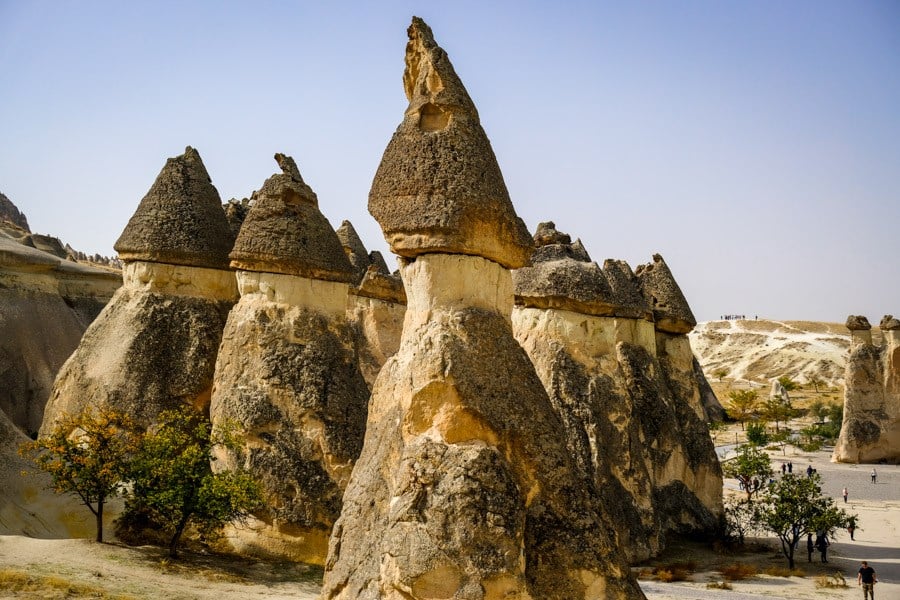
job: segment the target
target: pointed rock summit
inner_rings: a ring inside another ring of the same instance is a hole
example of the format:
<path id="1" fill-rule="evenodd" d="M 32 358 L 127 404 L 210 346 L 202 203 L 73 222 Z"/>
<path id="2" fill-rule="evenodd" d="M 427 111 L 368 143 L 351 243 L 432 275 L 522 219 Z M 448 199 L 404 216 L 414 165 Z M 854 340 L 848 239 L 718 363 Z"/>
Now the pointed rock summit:
<path id="1" fill-rule="evenodd" d="M 356 276 L 354 283 L 358 284 L 365 274 L 372 261 L 362 241 L 350 221 L 344 220 L 341 225 L 336 231 L 338 237 L 349 261 L 352 266 Z"/>
<path id="2" fill-rule="evenodd" d="M 434 252 L 483 256 L 508 268 L 517 268 L 526 264 L 532 243 L 524 224 L 515 213 L 498 164 L 473 103 L 443 49 L 435 43 L 431 30 L 420 18 L 414 18 L 408 32 L 404 86 L 409 102 L 404 118 L 385 151 L 369 194 L 369 211 L 378 221 L 393 252 L 407 258 Z"/>
<path id="3" fill-rule="evenodd" d="M 657 330 L 675 334 L 685 334 L 691 331 L 696 325 L 696 320 L 682 292 L 665 261 L 660 254 L 654 254 L 652 262 L 644 265 L 640 265 L 635 272 L 641 284 L 641 290 L 652 308 Z"/>
<path id="4" fill-rule="evenodd" d="M 327 220 L 319 210 L 316 194 L 303 181 L 296 164 L 292 158 L 279 153 L 274 156 L 283 172 L 267 179 L 259 191 L 253 194 L 252 205 L 242 225 L 230 257 L 232 268 L 248 271 L 279 273 L 340 282 L 350 282 L 353 278 L 353 270 L 338 239 Z"/>
<path id="5" fill-rule="evenodd" d="M 219 195 L 197 151 L 188 145 L 183 155 L 168 159 L 153 185 L 141 202 L 114 246 L 123 261 L 144 261 L 212 268 L 228 268 L 228 253 L 235 239 L 224 213 Z"/>

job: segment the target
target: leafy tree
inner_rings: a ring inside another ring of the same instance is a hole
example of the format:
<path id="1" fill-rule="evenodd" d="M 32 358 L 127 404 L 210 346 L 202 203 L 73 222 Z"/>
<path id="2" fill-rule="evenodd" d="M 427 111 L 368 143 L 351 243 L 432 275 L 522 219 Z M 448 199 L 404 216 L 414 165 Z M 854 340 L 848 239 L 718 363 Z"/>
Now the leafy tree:
<path id="1" fill-rule="evenodd" d="M 714 370 L 713 375 L 721 382 L 725 376 L 727 376 L 729 372 L 728 369 L 722 368 L 721 368 Z"/>
<path id="2" fill-rule="evenodd" d="M 834 425 L 839 433 L 843 420 L 843 403 L 839 402 L 830 405 L 828 409 L 828 419 L 830 423 Z M 836 439 L 837 435 L 834 436 Z"/>
<path id="3" fill-rule="evenodd" d="M 750 445 L 757 446 L 765 446 L 769 441 L 769 436 L 766 431 L 764 423 L 758 422 L 753 422 L 748 424 L 746 428 L 747 440 Z"/>
<path id="4" fill-rule="evenodd" d="M 727 412 L 730 417 L 740 422 L 743 430 L 745 421 L 754 416 L 758 399 L 758 394 L 756 390 L 732 390 L 728 392 L 729 403 L 727 407 Z"/>
<path id="5" fill-rule="evenodd" d="M 782 478 L 766 487 L 755 507 L 755 518 L 766 530 L 775 534 L 781 542 L 782 552 L 787 559 L 789 568 L 794 569 L 794 549 L 801 537 L 809 533 L 823 532 L 830 537 L 837 528 L 845 526 L 851 516 L 835 506 L 833 499 L 822 494 L 820 475 L 814 474 L 808 478 L 804 476 L 786 473 Z"/>
<path id="6" fill-rule="evenodd" d="M 779 429 L 779 422 L 785 422 L 794 416 L 794 411 L 792 407 L 789 403 L 784 402 L 779 398 L 770 397 L 764 401 L 761 412 L 761 416 L 769 421 L 774 421 L 776 433 Z"/>
<path id="7" fill-rule="evenodd" d="M 770 458 L 766 452 L 756 446 L 748 444 L 737 447 L 737 456 L 723 464 L 723 472 L 726 476 L 737 479 L 741 484 L 747 496 L 747 502 L 751 501 L 753 494 L 757 493 L 773 475 Z"/>
<path id="8" fill-rule="evenodd" d="M 137 449 L 140 437 L 134 424 L 128 416 L 106 408 L 102 408 L 95 411 L 86 411 L 78 415 L 66 415 L 62 417 L 49 436 L 25 443 L 20 448 L 21 454 L 32 458 L 40 469 L 50 474 L 52 482 L 52 489 L 57 493 L 67 493 L 77 496 L 96 518 L 96 542 L 103 542 L 103 507 L 109 499 L 119 494 L 129 471 L 129 461 Z"/>
<path id="9" fill-rule="evenodd" d="M 821 399 L 817 399 L 811 403 L 809 407 L 809 413 L 818 421 L 822 421 L 828 414 L 828 407 Z"/>
<path id="10" fill-rule="evenodd" d="M 708 427 L 714 443 L 718 435 L 718 434 L 725 430 L 725 423 L 720 421 L 712 421 L 708 423 Z"/>
<path id="11" fill-rule="evenodd" d="M 790 377 L 786 375 L 778 377 L 778 381 L 787 392 L 795 391 L 799 388 L 799 384 Z"/>
<path id="12" fill-rule="evenodd" d="M 203 534 L 215 531 L 230 521 L 243 518 L 261 505 L 261 492 L 258 484 L 245 473 L 229 471 L 213 473 L 211 467 L 214 445 L 234 447 L 235 443 L 229 427 L 213 435 L 209 421 L 187 408 L 180 410 L 161 413 L 158 428 L 145 434 L 132 468 L 132 496 L 126 504 L 125 520 L 147 518 L 162 528 L 169 537 L 169 555 L 176 558 L 179 541 L 188 525 L 195 525 Z"/>
<path id="13" fill-rule="evenodd" d="M 725 534 L 727 538 L 743 546 L 746 536 L 758 530 L 758 526 L 755 517 L 755 513 L 754 504 L 748 500 L 739 498 L 734 496 L 729 496 L 724 503 L 725 527 Z"/>

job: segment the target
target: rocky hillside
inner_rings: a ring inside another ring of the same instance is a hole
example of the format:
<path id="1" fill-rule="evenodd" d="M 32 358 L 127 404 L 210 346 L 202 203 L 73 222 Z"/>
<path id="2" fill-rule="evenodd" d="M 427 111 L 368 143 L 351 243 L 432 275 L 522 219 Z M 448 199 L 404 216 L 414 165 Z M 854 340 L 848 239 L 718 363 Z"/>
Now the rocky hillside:
<path id="1" fill-rule="evenodd" d="M 806 321 L 727 320 L 702 322 L 689 334 L 691 345 L 707 376 L 712 380 L 724 378 L 764 383 L 775 377 L 786 375 L 803 384 L 817 379 L 828 386 L 843 386 L 846 361 L 851 336 L 844 324 Z"/>

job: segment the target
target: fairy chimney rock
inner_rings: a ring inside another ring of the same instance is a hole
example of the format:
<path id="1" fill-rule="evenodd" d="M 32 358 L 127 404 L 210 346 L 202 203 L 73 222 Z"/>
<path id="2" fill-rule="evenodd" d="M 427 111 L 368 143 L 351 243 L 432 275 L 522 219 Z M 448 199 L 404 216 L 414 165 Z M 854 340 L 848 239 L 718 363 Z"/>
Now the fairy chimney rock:
<path id="1" fill-rule="evenodd" d="M 532 244 L 524 223 L 515 213 L 495 155 L 480 123 L 477 111 L 444 50 L 435 43 L 431 30 L 421 19 L 415 18 L 408 30 L 404 87 L 409 103 L 405 116 L 386 149 L 371 188 L 368 208 L 381 226 L 386 240 L 394 253 L 410 258 L 433 252 L 482 256 L 512 269 L 526 265 Z"/>
<path id="2" fill-rule="evenodd" d="M 642 292 L 652 309 L 657 330 L 675 334 L 685 334 L 690 332 L 696 324 L 696 320 L 682 292 L 665 261 L 660 254 L 654 254 L 652 262 L 644 265 L 640 265 L 635 272 L 640 283 Z"/>
<path id="3" fill-rule="evenodd" d="M 319 209 L 316 195 L 303 180 L 293 158 L 277 153 L 275 158 L 283 172 L 267 179 L 260 190 L 254 193 L 251 207 L 242 225 L 230 255 L 232 267 L 244 271 L 276 273 L 330 281 L 349 283 L 353 280 L 353 269 L 335 232 Z"/>
<path id="4" fill-rule="evenodd" d="M 625 260 L 608 259 L 603 262 L 603 271 L 608 283 L 616 305 L 616 316 L 653 321 L 653 312 L 647 300 L 641 292 L 640 282 L 629 264 Z"/>
<path id="5" fill-rule="evenodd" d="M 884 316 L 880 321 L 879 328 L 883 331 L 891 331 L 900 330 L 900 321 L 896 318 L 889 314 Z"/>
<path id="6" fill-rule="evenodd" d="M 849 315 L 845 324 L 851 335 L 851 346 L 862 344 L 871 345 L 872 343 L 871 326 L 866 316 L 858 315 Z"/>
<path id="7" fill-rule="evenodd" d="M 114 246 L 123 261 L 144 261 L 220 269 L 228 269 L 228 254 L 235 240 L 225 215 L 219 195 L 211 180 L 199 154 L 194 148 L 188 146 L 182 155 L 168 159 L 151 188 L 144 197 Z"/>
<path id="8" fill-rule="evenodd" d="M 350 221 L 344 220 L 336 232 L 346 255 L 353 268 L 356 278 L 354 283 L 359 284 L 372 261 L 361 239 Z"/>

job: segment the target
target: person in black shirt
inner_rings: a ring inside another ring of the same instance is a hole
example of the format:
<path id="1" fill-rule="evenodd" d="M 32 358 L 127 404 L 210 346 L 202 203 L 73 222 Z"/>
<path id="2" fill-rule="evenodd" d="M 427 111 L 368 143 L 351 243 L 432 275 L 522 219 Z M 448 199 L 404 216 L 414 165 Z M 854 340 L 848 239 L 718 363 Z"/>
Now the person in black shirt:
<path id="1" fill-rule="evenodd" d="M 874 585 L 877 581 L 875 570 L 871 567 L 869 567 L 867 561 L 862 561 L 861 566 L 858 572 L 858 585 L 862 585 L 864 596 L 864 600 L 874 600 Z"/>

